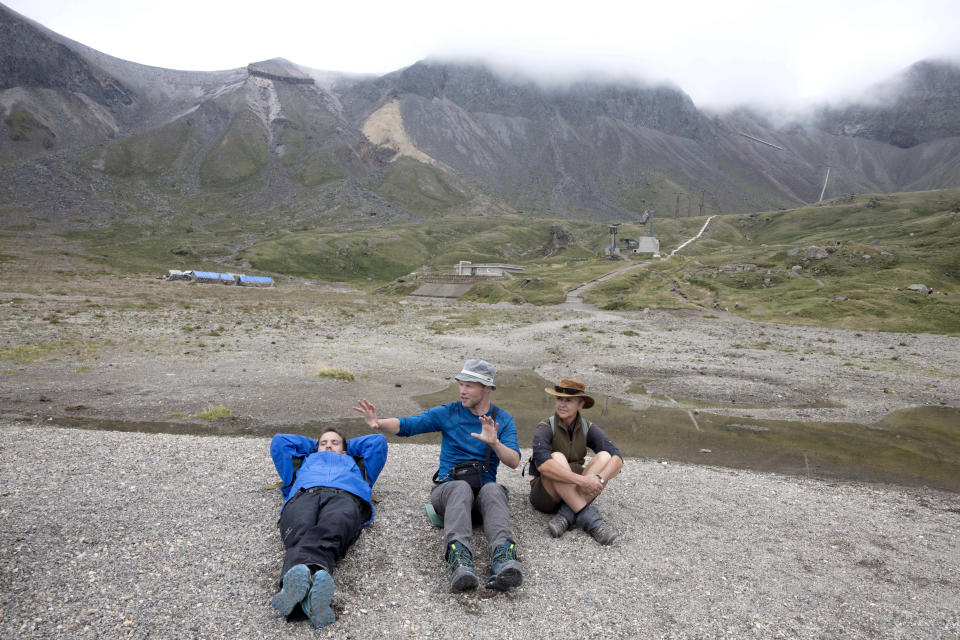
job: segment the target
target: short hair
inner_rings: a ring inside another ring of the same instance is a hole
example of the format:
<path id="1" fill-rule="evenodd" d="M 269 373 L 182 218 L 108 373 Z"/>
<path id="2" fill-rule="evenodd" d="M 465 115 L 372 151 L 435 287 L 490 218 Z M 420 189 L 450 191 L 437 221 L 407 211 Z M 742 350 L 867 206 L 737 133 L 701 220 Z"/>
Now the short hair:
<path id="1" fill-rule="evenodd" d="M 328 427 L 323 429 L 320 435 L 321 437 L 328 432 L 332 432 L 336 434 L 340 437 L 342 449 L 345 453 L 347 446 L 347 439 L 343 433 L 339 428 L 335 427 Z"/>

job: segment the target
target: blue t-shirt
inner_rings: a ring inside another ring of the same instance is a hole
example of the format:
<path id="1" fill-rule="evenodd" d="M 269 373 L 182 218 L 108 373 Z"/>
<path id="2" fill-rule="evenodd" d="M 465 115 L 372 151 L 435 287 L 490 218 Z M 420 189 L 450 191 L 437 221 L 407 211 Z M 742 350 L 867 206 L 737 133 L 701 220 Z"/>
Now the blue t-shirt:
<path id="1" fill-rule="evenodd" d="M 425 433 L 438 431 L 442 433 L 441 447 L 438 472 L 438 481 L 444 482 L 453 466 L 459 463 L 474 460 L 482 462 L 486 459 L 488 447 L 484 442 L 472 436 L 473 433 L 480 434 L 482 430 L 480 419 L 459 402 L 453 402 L 432 408 L 425 412 L 414 416 L 399 418 L 400 426 L 397 435 L 404 437 Z M 512 416 L 501 408 L 497 407 L 494 419 L 498 426 L 498 439 L 503 445 L 520 453 L 517 438 L 516 426 Z M 488 469 L 484 476 L 484 482 L 495 482 L 500 459 L 492 450 Z M 494 408 L 491 404 L 491 411 L 485 415 L 491 416 Z"/>

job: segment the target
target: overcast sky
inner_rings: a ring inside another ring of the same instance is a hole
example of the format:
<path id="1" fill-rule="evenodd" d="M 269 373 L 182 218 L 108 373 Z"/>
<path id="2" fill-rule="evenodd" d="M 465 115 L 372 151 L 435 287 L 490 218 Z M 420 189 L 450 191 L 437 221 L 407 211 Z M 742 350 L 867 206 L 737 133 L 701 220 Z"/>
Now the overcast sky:
<path id="1" fill-rule="evenodd" d="M 892 75 L 921 59 L 940 58 L 960 59 L 960 0 L 729 0 L 725 1 L 643 0 L 486 0 L 478 3 L 453 0 L 307 0 L 299 1 L 203 0 L 0 0 L 12 9 L 61 34 L 110 55 L 148 65 L 185 70 L 231 69 L 268 58 L 283 57 L 304 66 L 337 71 L 386 73 L 426 58 L 463 57 L 480 58 L 555 79 L 588 72 L 673 82 L 689 94 L 698 106 L 720 108 L 742 103 L 799 107 L 849 93 Z"/>

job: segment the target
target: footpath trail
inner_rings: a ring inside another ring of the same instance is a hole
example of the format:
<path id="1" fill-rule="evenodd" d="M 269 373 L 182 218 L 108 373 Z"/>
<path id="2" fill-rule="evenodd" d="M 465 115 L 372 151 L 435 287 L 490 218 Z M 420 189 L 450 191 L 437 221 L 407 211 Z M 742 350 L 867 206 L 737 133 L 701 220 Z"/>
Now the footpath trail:
<path id="1" fill-rule="evenodd" d="M 637 263 L 633 263 L 587 282 L 567 293 L 562 304 L 569 307 L 585 309 L 592 308 L 584 302 L 583 297 L 585 293 L 598 284 L 633 270 L 646 267 L 655 262 L 651 259 Z M 705 231 L 715 215 L 708 218 L 696 235 L 686 240 L 672 251 L 668 256 L 659 258 L 659 263 L 668 260 L 681 250 L 700 238 Z"/>

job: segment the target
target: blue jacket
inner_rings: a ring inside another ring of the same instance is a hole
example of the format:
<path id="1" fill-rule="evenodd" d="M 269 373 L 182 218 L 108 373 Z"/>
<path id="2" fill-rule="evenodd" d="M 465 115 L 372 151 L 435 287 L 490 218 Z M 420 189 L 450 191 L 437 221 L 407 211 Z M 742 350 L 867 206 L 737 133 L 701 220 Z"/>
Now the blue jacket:
<path id="1" fill-rule="evenodd" d="M 363 525 L 367 525 L 373 520 L 372 487 L 383 468 L 387 458 L 387 441 L 383 434 L 374 434 L 346 440 L 346 454 L 318 450 L 318 441 L 307 437 L 293 434 L 276 434 L 271 441 L 270 453 L 282 482 L 282 492 L 285 506 L 290 497 L 300 490 L 319 486 L 341 489 L 358 497 L 369 505 L 371 517 Z M 362 458 L 368 481 L 364 479 L 363 472 L 355 461 L 354 456 Z M 299 468 L 294 467 L 296 458 L 302 460 Z"/>
<path id="2" fill-rule="evenodd" d="M 481 432 L 481 423 L 478 416 L 466 409 L 460 402 L 456 401 L 443 405 L 434 407 L 423 413 L 409 417 L 401 417 L 398 436 L 408 436 L 440 430 L 442 434 L 438 473 L 438 481 L 443 482 L 448 481 L 448 474 L 454 465 L 471 460 L 477 460 L 483 462 L 486 458 L 488 447 L 484 442 L 472 436 Z M 520 453 L 517 438 L 516 426 L 511 415 L 497 406 L 495 420 L 498 425 L 498 439 L 504 445 Z M 488 470 L 484 475 L 484 482 L 495 482 L 500 459 L 491 450 Z M 492 415 L 493 404 L 490 411 L 485 415 Z"/>

